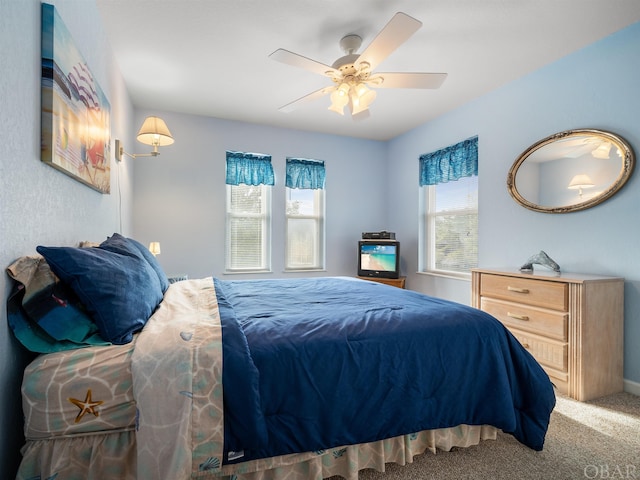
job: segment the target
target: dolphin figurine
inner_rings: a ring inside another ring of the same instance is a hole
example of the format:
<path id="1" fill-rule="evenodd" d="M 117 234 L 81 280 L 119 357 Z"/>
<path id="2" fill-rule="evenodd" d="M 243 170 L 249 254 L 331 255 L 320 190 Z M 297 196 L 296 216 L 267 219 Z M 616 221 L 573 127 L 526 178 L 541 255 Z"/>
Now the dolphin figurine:
<path id="1" fill-rule="evenodd" d="M 545 252 L 541 250 L 540 252 L 530 257 L 525 264 L 520 267 L 520 271 L 527 272 L 533 272 L 533 264 L 538 264 L 546 267 L 556 272 L 560 273 L 560 266 L 548 256 Z"/>

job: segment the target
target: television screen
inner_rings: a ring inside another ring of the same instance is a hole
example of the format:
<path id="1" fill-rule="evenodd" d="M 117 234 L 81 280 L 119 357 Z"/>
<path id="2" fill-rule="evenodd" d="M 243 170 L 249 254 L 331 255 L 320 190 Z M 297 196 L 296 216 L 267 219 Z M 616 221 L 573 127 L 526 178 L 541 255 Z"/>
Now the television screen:
<path id="1" fill-rule="evenodd" d="M 358 264 L 358 275 L 364 277 L 399 278 L 399 261 L 400 257 L 399 250 L 399 242 L 395 241 L 367 240 L 359 240 L 358 253 L 359 257 Z"/>

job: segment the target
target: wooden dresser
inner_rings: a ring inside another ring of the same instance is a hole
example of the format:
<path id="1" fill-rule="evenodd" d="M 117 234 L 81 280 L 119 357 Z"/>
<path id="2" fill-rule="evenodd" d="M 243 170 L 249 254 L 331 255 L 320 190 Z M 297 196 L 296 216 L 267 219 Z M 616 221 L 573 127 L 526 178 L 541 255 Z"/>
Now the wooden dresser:
<path id="1" fill-rule="evenodd" d="M 523 273 L 516 269 L 512 270 L 472 269 L 472 306 L 482 309 L 500 320 L 538 361 L 545 370 L 558 391 L 578 400 L 583 401 L 622 391 L 623 387 L 623 334 L 624 278 L 568 273 L 559 274 L 548 270 Z"/>

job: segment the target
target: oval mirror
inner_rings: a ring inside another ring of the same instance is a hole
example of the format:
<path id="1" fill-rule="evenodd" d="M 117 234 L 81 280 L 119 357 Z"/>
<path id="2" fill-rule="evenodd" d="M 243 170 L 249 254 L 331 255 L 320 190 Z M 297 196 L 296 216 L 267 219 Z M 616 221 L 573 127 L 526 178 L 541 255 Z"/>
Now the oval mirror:
<path id="1" fill-rule="evenodd" d="M 549 213 L 564 213 L 578 211 L 595 206 L 614 195 L 630 178 L 635 162 L 634 154 L 629 144 L 619 136 L 605 131 L 590 129 L 564 131 L 550 136 L 536 143 L 523 152 L 511 167 L 507 177 L 507 186 L 510 194 L 520 205 L 535 211 Z"/>

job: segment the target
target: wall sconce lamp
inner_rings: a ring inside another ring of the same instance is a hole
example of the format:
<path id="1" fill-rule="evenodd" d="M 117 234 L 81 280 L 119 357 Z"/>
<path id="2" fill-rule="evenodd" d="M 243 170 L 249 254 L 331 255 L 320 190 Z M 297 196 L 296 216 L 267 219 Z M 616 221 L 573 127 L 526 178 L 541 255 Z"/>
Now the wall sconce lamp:
<path id="1" fill-rule="evenodd" d="M 567 188 L 570 189 L 578 189 L 580 198 L 582 198 L 583 194 L 582 189 L 585 188 L 591 188 L 595 186 L 595 185 L 588 175 L 584 174 L 578 174 L 573 177 L 569 184 Z"/>
<path id="2" fill-rule="evenodd" d="M 155 256 L 159 255 L 161 253 L 160 242 L 150 242 L 149 246 L 148 248 L 151 253 Z"/>
<path id="3" fill-rule="evenodd" d="M 119 139 L 115 139 L 115 157 L 118 162 L 122 161 L 123 154 L 132 158 L 152 156 L 154 157 L 159 155 L 158 147 L 170 145 L 175 142 L 165 122 L 160 117 L 151 116 L 146 118 L 137 135 L 137 140 L 142 143 L 153 147 L 153 151 L 146 154 L 132 154 L 125 152 Z"/>

